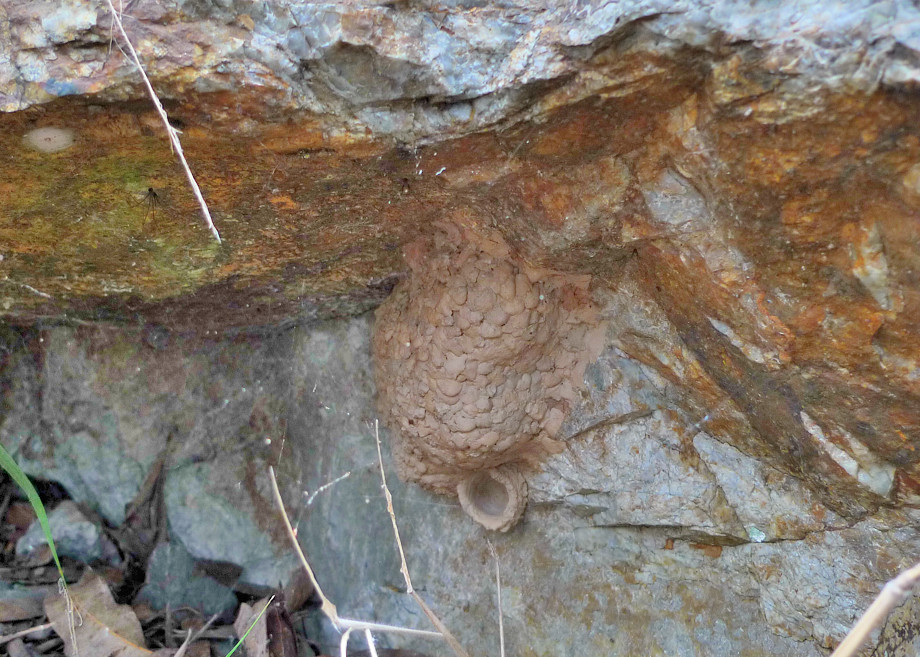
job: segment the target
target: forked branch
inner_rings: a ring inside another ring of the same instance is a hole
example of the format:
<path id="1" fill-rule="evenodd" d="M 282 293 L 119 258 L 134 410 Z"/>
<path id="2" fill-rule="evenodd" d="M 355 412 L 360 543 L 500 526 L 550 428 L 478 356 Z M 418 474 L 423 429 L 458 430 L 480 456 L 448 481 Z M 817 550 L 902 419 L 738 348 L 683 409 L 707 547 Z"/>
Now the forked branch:
<path id="1" fill-rule="evenodd" d="M 338 630 L 367 630 L 396 633 L 434 638 L 439 638 L 443 635 L 438 632 L 419 630 L 384 624 L 368 622 L 345 618 L 339 615 L 335 606 L 324 594 L 312 568 L 309 563 L 300 545 L 283 503 L 273 467 L 269 465 L 269 477 L 274 497 L 289 537 L 297 555 L 321 601 L 321 610 Z"/>
<path id="2" fill-rule="evenodd" d="M 413 588 L 401 540 L 399 533 L 392 501 L 392 496 L 386 483 L 386 478 L 382 459 L 381 444 L 379 434 L 379 420 L 375 420 L 375 437 L 383 489 L 387 505 L 387 510 L 390 517 L 401 561 L 401 570 L 407 587 L 407 591 L 438 630 L 457 655 L 461 657 L 469 657 L 469 655 L 462 647 L 453 635 Z"/>

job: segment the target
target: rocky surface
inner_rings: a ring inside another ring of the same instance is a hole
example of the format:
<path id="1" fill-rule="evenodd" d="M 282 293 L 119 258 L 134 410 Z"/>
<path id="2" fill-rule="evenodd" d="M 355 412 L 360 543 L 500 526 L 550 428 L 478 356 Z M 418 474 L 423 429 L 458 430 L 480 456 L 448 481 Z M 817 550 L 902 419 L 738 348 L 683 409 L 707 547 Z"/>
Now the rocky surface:
<path id="1" fill-rule="evenodd" d="M 585 654 L 818 655 L 838 641 L 887 580 L 917 560 L 919 512 L 885 507 L 858 520 L 836 514 L 804 481 L 726 443 L 711 432 L 712 418 L 692 416 L 668 400 L 677 387 L 611 343 L 624 326 L 608 304 L 610 345 L 585 374 L 585 391 L 559 431 L 565 450 L 549 458 L 542 472 L 529 476 L 530 504 L 521 524 L 506 534 L 489 533 L 471 521 L 456 502 L 388 477 L 415 585 L 473 654 L 494 654 L 497 637 L 494 572 L 487 541 L 492 540 L 501 563 L 508 655 Z M 35 475 L 64 480 L 77 500 L 102 511 L 143 484 L 145 472 L 139 454 L 170 448 L 164 492 L 171 539 L 199 561 L 228 561 L 243 565 L 242 582 L 267 586 L 286 579 L 293 563 L 268 493 L 267 465 L 274 462 L 290 513 L 326 592 L 345 616 L 423 627 L 428 623 L 405 594 L 376 464 L 374 388 L 369 366 L 372 322 L 365 318 L 244 340 L 188 343 L 177 336 L 153 350 L 140 331 L 55 329 L 7 340 L 8 366 L 18 362 L 17 377 L 5 381 L 8 396 L 41 416 L 6 413 L 0 438 Z M 25 403 L 26 390 L 52 400 L 65 382 L 82 401 L 86 417 L 108 416 L 113 443 L 98 487 L 75 484 L 86 472 L 65 447 L 99 431 L 66 423 L 73 404 Z M 890 648 L 915 631 L 911 620 L 899 616 L 882 638 Z M 177 427 L 200 418 L 196 442 L 181 443 L 169 437 Z M 91 386 L 81 387 L 59 370 L 58 350 Z M 102 372 L 119 373 L 117 385 L 99 386 Z M 130 372 L 145 388 L 122 387 Z M 432 655 L 442 648 L 417 642 L 415 648 Z M 381 430 L 388 469 L 392 468 L 385 430 Z M 326 627 L 325 641 L 337 646 L 337 636 Z M 405 640 L 388 636 L 383 644 L 403 645 Z M 149 417 L 171 419 L 149 425 Z"/>
<path id="2" fill-rule="evenodd" d="M 215 614 L 232 614 L 238 605 L 238 600 L 230 588 L 222 585 L 211 578 L 196 573 L 194 561 L 191 556 L 181 545 L 173 543 L 163 543 L 154 550 L 151 556 L 147 572 L 146 583 L 138 594 L 137 601 L 148 604 L 153 609 L 158 610 L 191 608 L 209 617 Z"/>
<path id="3" fill-rule="evenodd" d="M 48 523 L 58 556 L 70 557 L 85 563 L 104 563 L 110 565 L 117 565 L 121 563 L 121 558 L 116 547 L 100 529 L 98 525 L 85 516 L 72 500 L 64 500 L 52 511 L 48 514 Z M 27 557 L 47 542 L 40 523 L 36 520 L 16 543 L 16 556 Z"/>
<path id="4" fill-rule="evenodd" d="M 157 459 L 169 457 L 164 498 L 172 535 L 197 559 L 237 562 L 250 584 L 275 584 L 293 565 L 272 513 L 263 466 L 276 463 L 284 492 L 335 601 L 345 613 L 392 622 L 421 623 L 401 587 L 375 471 L 369 318 L 346 319 L 382 302 L 407 266 L 401 248 L 440 221 L 501 235 L 515 262 L 585 278 L 607 324 L 606 345 L 557 435 L 567 446 L 528 479 L 531 503 L 520 527 L 493 539 L 502 562 L 510 654 L 819 654 L 837 641 L 885 580 L 915 560 L 920 488 L 920 279 L 920 10 L 904 2 L 758 4 L 734 2 L 546 3 L 220 3 L 138 1 L 129 5 L 124 21 L 177 127 L 224 242 L 210 239 L 131 65 L 112 38 L 102 4 L 10 2 L 0 10 L 0 164 L 0 313 L 14 325 L 3 333 L 0 436 L 33 475 L 60 480 L 72 495 L 117 525 Z M 415 582 L 473 652 L 489 654 L 496 644 L 479 629 L 495 615 L 487 537 L 451 501 L 393 482 Z M 899 616 L 890 626 L 897 636 L 915 636 Z M 339 324 L 307 325 L 334 316 Z"/>

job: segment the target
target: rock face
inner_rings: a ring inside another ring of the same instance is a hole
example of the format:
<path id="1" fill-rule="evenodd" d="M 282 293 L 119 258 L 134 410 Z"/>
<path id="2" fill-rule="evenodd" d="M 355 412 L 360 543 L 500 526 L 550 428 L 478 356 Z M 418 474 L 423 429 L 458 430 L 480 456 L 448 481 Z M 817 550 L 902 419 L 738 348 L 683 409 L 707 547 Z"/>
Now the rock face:
<path id="1" fill-rule="evenodd" d="M 918 511 L 884 508 L 855 522 L 834 512 L 803 481 L 713 437 L 710 418 L 689 416 L 669 400 L 676 387 L 612 343 L 622 326 L 613 299 L 601 311 L 610 317 L 605 350 L 585 371 L 582 391 L 557 435 L 566 449 L 547 458 L 540 472 L 527 474 L 531 501 L 521 523 L 505 534 L 491 534 L 471 521 L 456 502 L 388 477 L 414 583 L 472 654 L 495 654 L 498 632 L 487 630 L 496 613 L 493 565 L 486 540 L 492 540 L 501 563 L 508 654 L 604 654 L 813 655 L 838 642 L 886 581 L 917 560 Z M 9 333 L 5 340 L 5 408 L 0 438 L 32 475 L 59 478 L 77 500 L 111 517 L 140 487 L 152 462 L 168 448 L 164 498 L 172 541 L 185 547 L 195 559 L 230 561 L 243 565 L 243 582 L 272 586 L 295 566 L 272 508 L 266 470 L 273 463 L 290 512 L 324 588 L 345 616 L 424 627 L 427 622 L 401 591 L 398 556 L 380 488 L 374 440 L 375 392 L 370 372 L 372 321 L 368 317 L 243 340 L 200 341 L 173 335 L 152 345 L 141 330 L 84 329 Z M 902 613 L 882 640 L 890 648 L 917 631 L 916 624 Z M 105 467 L 92 470 L 73 456 L 106 454 Z M 176 431 L 194 430 L 195 441 L 177 442 Z M 440 645 L 418 643 L 421 652 L 437 655 Z M 404 639 L 381 636 L 383 642 L 400 646 Z M 629 301 L 631 292 L 623 287 L 619 301 Z M 331 650 L 339 637 L 325 634 Z"/>
<path id="2" fill-rule="evenodd" d="M 550 271 L 539 271 L 515 260 L 500 236 L 480 236 L 457 225 L 442 223 L 433 235 L 416 241 L 407 247 L 407 260 L 412 273 L 377 311 L 374 356 L 379 412 L 394 432 L 393 455 L 400 477 L 443 494 L 458 494 L 465 510 L 487 528 L 505 531 L 519 520 L 526 503 L 526 486 L 520 469 L 537 467 L 550 454 L 559 451 L 563 445 L 554 439 L 583 379 L 586 366 L 600 354 L 604 334 L 588 292 L 586 277 L 573 277 Z"/>
<path id="3" fill-rule="evenodd" d="M 563 394 L 542 383 L 530 394 L 550 400 L 539 421 L 512 404 L 529 446 L 552 439 L 566 446 L 532 470 L 517 469 L 531 501 L 519 525 L 493 539 L 502 565 L 510 654 L 820 654 L 840 638 L 884 581 L 916 560 L 920 491 L 920 9 L 908 3 L 583 2 L 503 3 L 164 3 L 142 0 L 132 3 L 125 24 L 177 127 L 224 241 L 220 246 L 207 235 L 129 61 L 109 44 L 109 19 L 101 4 L 6 2 L 1 9 L 0 104 L 0 313 L 21 328 L 4 332 L 0 437 L 35 474 L 58 480 L 116 525 L 150 467 L 170 447 L 166 505 L 173 534 L 195 558 L 237 561 L 250 583 L 274 583 L 293 566 L 273 517 L 261 466 L 277 462 L 287 499 L 334 600 L 346 614 L 397 623 L 421 622 L 400 594 L 397 554 L 379 543 L 389 530 L 374 469 L 371 319 L 347 319 L 381 303 L 407 267 L 413 271 L 380 321 L 383 330 L 415 285 L 425 303 L 461 269 L 456 252 L 444 248 L 402 251 L 441 223 L 507 246 L 504 274 L 551 271 L 568 280 L 587 280 L 606 331 L 602 353 Z M 478 629 L 495 614 L 487 537 L 452 501 L 394 482 L 396 505 L 415 582 L 473 653 L 493 654 L 495 643 Z M 396 451 L 425 446 L 424 471 L 458 482 L 458 473 L 504 467 L 517 442 L 497 460 L 431 465 L 447 434 L 430 444 L 404 433 L 422 382 L 402 398 L 383 380 L 380 392 Z M 493 483 L 476 479 L 459 492 L 467 505 Z M 434 427 L 468 421 L 432 404 Z M 202 518 L 217 519 L 247 541 L 230 541 Z M 911 635 L 900 616 L 883 644 Z M 496 256 L 480 245 L 469 253 L 471 267 Z M 445 261 L 446 271 L 415 259 L 427 250 Z M 495 478 L 510 499 L 521 483 Z M 342 322 L 305 328 L 313 320 L 333 317 Z M 556 402 L 570 409 L 557 428 Z M 380 363 L 399 354 L 393 341 Z M 457 312 L 481 312 L 457 301 Z"/>

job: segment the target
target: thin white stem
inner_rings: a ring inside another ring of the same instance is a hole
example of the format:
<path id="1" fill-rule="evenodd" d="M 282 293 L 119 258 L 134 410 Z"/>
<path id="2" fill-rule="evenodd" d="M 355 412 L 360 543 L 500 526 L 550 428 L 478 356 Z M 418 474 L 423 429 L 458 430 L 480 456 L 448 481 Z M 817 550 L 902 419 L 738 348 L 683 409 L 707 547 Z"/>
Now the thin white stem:
<path id="1" fill-rule="evenodd" d="M 434 638 L 441 638 L 442 634 L 438 632 L 419 630 L 384 624 L 356 620 L 340 617 L 337 612 L 336 606 L 325 596 L 303 551 L 291 524 L 280 493 L 273 467 L 269 466 L 269 478 L 275 500 L 281 514 L 286 530 L 303 567 L 307 573 L 314 588 L 321 601 L 321 610 L 337 629 L 346 629 L 346 633 L 351 630 L 367 630 L 396 633 Z"/>
<path id="2" fill-rule="evenodd" d="M 500 639 L 500 657 L 505 657 L 505 641 L 503 623 L 502 592 L 501 584 L 500 563 L 497 554 L 491 541 L 487 540 L 487 544 L 495 563 L 496 579 L 497 597 L 498 615 Z"/>
<path id="3" fill-rule="evenodd" d="M 277 483 L 273 467 L 269 466 L 269 477 L 276 502 L 281 512 L 282 518 L 289 536 L 302 565 L 307 573 L 314 588 L 321 600 L 321 610 L 335 626 L 339 627 L 339 619 L 335 605 L 324 595 L 312 568 L 307 560 L 296 536 L 285 509 Z"/>
<path id="4" fill-rule="evenodd" d="M 76 606 L 66 585 L 63 575 L 58 579 L 59 594 L 63 595 L 65 600 L 65 606 L 71 643 L 74 657 L 79 657 L 79 646 L 77 641 L 76 628 L 78 623 L 81 627 L 83 623 L 82 614 Z M 79 619 L 79 624 L 76 620 Z"/>
<path id="5" fill-rule="evenodd" d="M 178 132 L 170 123 L 167 115 L 141 63 L 137 53 L 123 26 L 120 15 L 110 0 L 106 0 L 115 23 L 141 76 L 153 103 L 165 126 L 171 145 L 178 157 L 194 194 L 199 203 L 208 228 L 219 244 L 221 239 L 211 217 L 209 210 L 198 185 L 186 161 L 178 136 Z"/>
<path id="6" fill-rule="evenodd" d="M 378 656 L 371 631 L 366 629 L 365 631 L 365 635 L 371 657 L 378 657 Z"/>
<path id="7" fill-rule="evenodd" d="M 407 587 L 407 591 L 413 598 L 432 623 L 439 631 L 445 640 L 459 657 L 470 657 L 446 626 L 417 593 L 413 588 L 395 516 L 392 500 L 392 496 L 387 485 L 382 457 L 381 443 L 379 435 L 379 420 L 375 418 L 375 437 L 382 483 L 387 505 L 387 510 L 390 517 L 401 560 L 401 568 Z"/>
<path id="8" fill-rule="evenodd" d="M 416 636 L 431 638 L 442 638 L 440 633 L 428 630 L 423 630 L 408 628 L 386 624 L 362 621 L 341 617 L 339 617 L 339 623 L 340 627 L 356 630 L 368 630 L 380 632 L 386 632 Z"/>
<path id="9" fill-rule="evenodd" d="M 352 629 L 348 628 L 343 634 L 340 640 L 340 657 L 347 657 L 347 648 L 348 640 L 350 636 Z"/>
<path id="10" fill-rule="evenodd" d="M 856 654 L 863 645 L 872 631 L 883 623 L 892 609 L 903 602 L 920 579 L 920 563 L 914 566 L 887 583 L 881 592 L 834 652 L 830 657 L 851 657 Z"/>
<path id="11" fill-rule="evenodd" d="M 174 657 L 184 657 L 187 651 L 188 647 L 191 643 L 192 639 L 192 631 L 193 630 L 189 629 L 185 639 L 176 652 Z"/>
<path id="12" fill-rule="evenodd" d="M 213 614 L 210 618 L 192 637 L 191 642 L 197 641 L 211 626 L 220 614 Z"/>
<path id="13" fill-rule="evenodd" d="M 412 585 L 403 547 L 397 525 L 392 500 L 392 496 L 387 485 L 386 480 L 385 472 L 382 459 L 381 442 L 379 436 L 379 420 L 375 418 L 375 437 L 383 489 L 387 505 L 387 510 L 390 517 L 401 561 L 401 565 L 400 570 L 404 578 L 407 588 L 407 593 L 414 594 L 414 589 Z"/>
<path id="14" fill-rule="evenodd" d="M 31 634 L 54 628 L 51 623 L 46 623 L 44 624 L 38 625 L 6 636 L 0 637 L 0 645 L 1 645 L 19 638 L 27 636 Z"/>

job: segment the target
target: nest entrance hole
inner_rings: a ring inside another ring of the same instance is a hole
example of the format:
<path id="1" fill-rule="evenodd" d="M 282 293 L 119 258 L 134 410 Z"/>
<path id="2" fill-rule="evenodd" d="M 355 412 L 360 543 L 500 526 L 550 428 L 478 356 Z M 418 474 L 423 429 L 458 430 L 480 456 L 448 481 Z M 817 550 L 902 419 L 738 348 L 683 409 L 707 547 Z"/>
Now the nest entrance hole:
<path id="1" fill-rule="evenodd" d="M 509 500 L 508 492 L 503 484 L 492 476 L 490 472 L 483 472 L 473 476 L 469 488 L 469 495 L 471 503 L 484 514 L 491 516 L 501 516 L 507 508 Z"/>
<path id="2" fill-rule="evenodd" d="M 527 493 L 526 481 L 518 468 L 511 463 L 496 468 L 472 473 L 458 485 L 457 490 L 461 506 L 466 513 L 485 528 L 496 531 L 506 531 L 516 524 L 522 515 L 526 505 Z"/>

